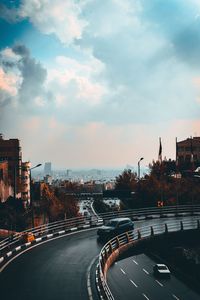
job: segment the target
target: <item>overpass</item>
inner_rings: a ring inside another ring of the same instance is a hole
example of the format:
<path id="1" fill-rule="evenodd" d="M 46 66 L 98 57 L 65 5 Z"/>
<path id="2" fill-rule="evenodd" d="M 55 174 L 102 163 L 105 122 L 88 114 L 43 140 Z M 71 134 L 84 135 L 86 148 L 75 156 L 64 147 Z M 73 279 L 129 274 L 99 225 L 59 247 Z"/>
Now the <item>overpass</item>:
<path id="1" fill-rule="evenodd" d="M 31 299 L 56 299 L 60 300 L 65 299 L 98 299 L 98 294 L 95 287 L 96 283 L 96 279 L 94 275 L 96 270 L 95 260 L 100 252 L 103 245 L 98 243 L 96 237 L 96 228 L 102 221 L 97 219 L 96 224 L 90 224 L 87 219 L 79 218 L 80 219 L 67 220 L 60 222 L 56 222 L 53 224 L 47 224 L 42 227 L 34 229 L 36 236 L 36 242 L 20 246 L 16 236 L 12 242 L 5 241 L 4 245 L 0 244 L 0 248 L 2 256 L 0 257 L 1 269 L 0 279 L 1 287 L 1 295 L 6 299 Z M 144 217 L 135 221 L 136 227 L 140 228 L 144 225 L 163 224 L 170 221 L 166 218 L 149 219 L 146 211 Z M 187 216 L 177 216 L 177 210 L 174 210 L 174 215 L 173 220 L 188 219 L 193 220 L 194 217 Z M 155 208 L 155 212 L 159 217 L 159 211 Z M 182 209 L 178 213 L 183 214 Z M 196 211 L 200 209 L 196 207 Z M 183 213 L 186 214 L 186 209 Z M 152 210 L 150 214 L 152 217 Z"/>

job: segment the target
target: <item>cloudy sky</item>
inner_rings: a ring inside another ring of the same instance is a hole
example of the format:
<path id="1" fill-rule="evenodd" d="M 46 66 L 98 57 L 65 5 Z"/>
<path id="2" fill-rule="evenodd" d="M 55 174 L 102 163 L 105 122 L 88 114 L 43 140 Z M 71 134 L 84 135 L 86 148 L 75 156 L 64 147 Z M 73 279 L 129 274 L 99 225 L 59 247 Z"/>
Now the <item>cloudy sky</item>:
<path id="1" fill-rule="evenodd" d="M 175 137 L 179 140 L 192 136 L 200 136 L 200 0 L 194 0 L 67 0 L 0 0 L 0 130 L 6 138 L 20 138 L 23 152 L 23 160 L 29 160 L 34 164 L 51 161 L 55 167 L 75 168 L 112 167 L 125 167 L 127 163 L 136 166 L 139 158 L 144 157 L 143 165 L 147 164 L 158 157 L 159 137 L 162 137 L 163 156 L 175 158 Z"/>

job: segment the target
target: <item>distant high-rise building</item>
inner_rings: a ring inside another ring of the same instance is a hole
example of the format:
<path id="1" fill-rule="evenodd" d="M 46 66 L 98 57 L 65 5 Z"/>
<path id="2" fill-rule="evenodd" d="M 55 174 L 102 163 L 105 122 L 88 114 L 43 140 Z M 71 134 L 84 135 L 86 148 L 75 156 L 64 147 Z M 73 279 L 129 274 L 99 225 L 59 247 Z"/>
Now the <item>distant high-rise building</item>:
<path id="1" fill-rule="evenodd" d="M 0 134 L 0 160 L 1 162 L 6 161 L 8 162 L 8 177 L 13 188 L 14 192 L 15 195 L 20 192 L 21 184 L 21 168 L 22 156 L 21 152 L 20 141 L 17 139 L 12 139 L 6 140 L 4 139 L 2 134 Z"/>
<path id="2" fill-rule="evenodd" d="M 72 170 L 68 169 L 67 168 L 66 175 L 68 177 L 70 177 L 72 173 Z"/>
<path id="3" fill-rule="evenodd" d="M 45 176 L 44 177 L 44 182 L 47 184 L 52 185 L 52 177 L 53 176 L 47 175 Z"/>
<path id="4" fill-rule="evenodd" d="M 44 166 L 44 175 L 46 176 L 47 175 L 51 175 L 52 173 L 51 166 L 51 162 L 46 162 Z"/>

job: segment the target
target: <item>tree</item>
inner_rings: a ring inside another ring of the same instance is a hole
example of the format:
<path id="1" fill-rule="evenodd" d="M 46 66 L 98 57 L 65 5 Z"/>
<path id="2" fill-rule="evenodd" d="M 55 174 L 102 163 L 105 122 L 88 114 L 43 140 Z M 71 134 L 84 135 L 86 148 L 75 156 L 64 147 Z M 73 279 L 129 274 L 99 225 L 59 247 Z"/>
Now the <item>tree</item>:
<path id="1" fill-rule="evenodd" d="M 137 174 L 133 172 L 129 169 L 125 169 L 122 174 L 116 177 L 115 190 L 121 194 L 126 196 L 132 192 L 135 191 L 137 180 Z"/>
<path id="2" fill-rule="evenodd" d="M 120 198 L 123 203 L 121 206 L 122 207 L 125 209 L 130 207 L 133 208 L 136 202 L 136 199 L 133 199 L 131 195 L 136 191 L 137 185 L 137 174 L 133 172 L 129 169 L 125 169 L 122 174 L 116 177 L 115 188 L 116 195 Z"/>
<path id="3" fill-rule="evenodd" d="M 70 218 L 78 216 L 79 212 L 78 202 L 74 195 L 67 194 L 61 191 L 60 192 L 58 188 L 56 191 L 56 193 L 57 197 L 60 202 L 61 206 L 62 206 L 61 211 L 61 212 L 65 219 L 66 218 Z"/>
<path id="4" fill-rule="evenodd" d="M 7 230 L 21 231 L 27 228 L 28 222 L 28 213 L 25 209 L 23 205 L 23 203 L 21 199 L 16 199 L 10 196 L 11 197 L 8 197 L 7 201 L 3 203 L 0 203 L 0 228 L 9 229 Z"/>

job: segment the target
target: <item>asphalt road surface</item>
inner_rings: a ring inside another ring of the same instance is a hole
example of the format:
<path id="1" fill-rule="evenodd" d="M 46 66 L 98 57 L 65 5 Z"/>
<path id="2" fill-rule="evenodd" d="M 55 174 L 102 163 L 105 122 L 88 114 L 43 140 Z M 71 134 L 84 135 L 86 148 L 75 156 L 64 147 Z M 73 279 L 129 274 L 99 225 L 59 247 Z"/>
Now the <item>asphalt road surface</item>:
<path id="1" fill-rule="evenodd" d="M 3 300 L 26 300 L 35 300 L 46 299 L 44 300 L 88 299 L 87 288 L 87 282 L 86 277 L 87 269 L 94 257 L 99 253 L 101 246 L 97 244 L 96 237 L 96 230 L 92 230 L 78 233 L 51 241 L 38 246 L 20 256 L 7 266 L 0 275 L 0 298 Z"/>
<path id="2" fill-rule="evenodd" d="M 98 255 L 102 246 L 97 242 L 96 229 L 83 231 L 63 237 L 41 244 L 19 256 L 10 263 L 0 274 L 0 298 L 4 300 L 38 300 L 42 299 L 49 300 L 83 300 L 88 299 L 87 286 L 87 273 L 88 267 L 93 259 Z M 149 286 L 157 285 L 158 293 L 164 294 L 164 287 L 162 287 L 156 282 L 152 280 L 152 276 L 146 276 L 144 281 L 144 271 L 136 268 L 139 275 L 137 282 L 138 287 L 142 284 Z M 118 272 L 116 266 L 113 267 L 115 280 L 111 274 L 108 281 L 121 282 L 121 278 L 125 279 L 125 275 L 122 271 Z M 145 224 L 148 225 L 158 223 L 166 223 L 164 219 L 141 221 L 135 223 L 135 227 L 140 227 Z M 123 279 L 123 285 L 127 286 L 130 282 L 132 289 L 127 289 L 127 295 L 133 292 L 140 296 L 139 291 L 129 279 L 126 284 Z M 150 299 L 163 299 L 161 296 L 155 298 L 156 292 L 152 291 L 149 295 Z M 128 274 L 132 271 L 133 267 L 139 267 L 132 262 L 132 263 L 126 271 Z M 127 297 L 120 297 L 121 293 L 118 287 L 113 293 L 119 293 L 118 299 L 130 299 Z M 175 285 L 181 283 L 172 278 L 171 282 Z M 143 264 L 141 269 L 149 267 L 145 265 L 146 261 L 142 258 Z M 97 300 L 97 295 L 94 294 L 94 300 Z M 131 280 L 136 280 L 135 277 L 130 277 Z M 198 299 L 196 298 L 187 298 L 188 300 Z M 148 293 L 146 290 L 141 293 Z M 144 300 L 144 296 L 140 299 Z M 180 295 L 177 292 L 177 297 Z M 152 297 L 152 292 L 154 296 Z M 181 298 L 181 300 L 186 298 Z"/>
<path id="3" fill-rule="evenodd" d="M 145 300 L 199 300 L 200 296 L 183 283 L 176 278 L 172 274 L 170 279 L 164 279 L 158 278 L 153 275 L 153 267 L 155 262 L 143 254 L 135 256 L 116 262 L 109 270 L 107 277 L 108 284 L 110 289 L 113 294 L 115 300 L 130 299 Z"/>

